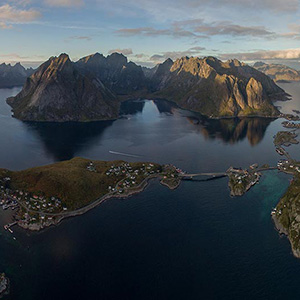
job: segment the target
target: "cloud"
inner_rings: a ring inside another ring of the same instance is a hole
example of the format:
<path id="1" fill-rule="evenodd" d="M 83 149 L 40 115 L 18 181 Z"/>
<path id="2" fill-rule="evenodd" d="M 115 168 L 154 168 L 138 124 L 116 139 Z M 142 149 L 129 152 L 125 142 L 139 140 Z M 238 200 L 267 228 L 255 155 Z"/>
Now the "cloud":
<path id="1" fill-rule="evenodd" d="M 108 11 L 112 15 L 126 15 L 139 17 L 142 15 L 150 19 L 169 21 L 172 20 L 179 20 L 187 18 L 195 18 L 205 14 L 209 11 L 225 13 L 229 13 L 233 16 L 237 14 L 244 14 L 249 17 L 249 13 L 261 14 L 269 13 L 282 14 L 286 13 L 293 14 L 299 9 L 299 0 L 261 0 L 257 1 L 249 0 L 163 0 L 165 1 L 157 0 L 125 0 L 95 0 L 102 9 Z"/>
<path id="2" fill-rule="evenodd" d="M 71 36 L 67 38 L 66 41 L 73 40 L 80 40 L 80 41 L 84 40 L 89 41 L 93 39 L 89 36 Z"/>
<path id="3" fill-rule="evenodd" d="M 6 54 L 0 54 L 0 58 L 12 59 L 15 60 L 25 59 L 29 58 L 26 56 L 22 56 L 16 53 L 10 53 Z"/>
<path id="4" fill-rule="evenodd" d="M 126 48 L 128 49 L 112 49 L 108 51 L 108 54 L 111 54 L 116 52 L 118 53 L 122 53 L 124 55 L 132 55 L 133 53 L 132 49 L 130 48 Z"/>
<path id="5" fill-rule="evenodd" d="M 300 25 L 298 24 L 289 24 L 288 27 L 290 31 L 289 32 L 280 34 L 281 37 L 288 38 L 296 40 L 300 40 Z"/>
<path id="6" fill-rule="evenodd" d="M 31 4 L 32 1 L 30 0 L 8 0 L 8 2 L 14 4 L 12 5 L 22 6 L 26 6 L 30 4 Z"/>
<path id="7" fill-rule="evenodd" d="M 137 53 L 139 54 L 135 54 L 134 57 L 138 59 L 144 58 L 149 56 L 145 55 L 147 54 L 141 53 Z"/>
<path id="8" fill-rule="evenodd" d="M 0 23 L 2 24 L 2 28 L 5 26 L 10 26 L 9 22 L 18 23 L 28 23 L 33 21 L 41 17 L 41 13 L 39 11 L 32 9 L 27 10 L 25 9 L 19 9 L 15 7 L 8 4 L 7 4 L 0 6 Z"/>
<path id="9" fill-rule="evenodd" d="M 170 36 L 176 38 L 205 38 L 207 39 L 212 36 L 224 36 L 247 37 L 257 37 L 270 39 L 276 37 L 275 33 L 267 29 L 263 26 L 244 26 L 227 21 L 214 22 L 208 23 L 203 20 L 205 19 L 190 19 L 186 20 L 173 22 L 169 28 L 163 29 L 158 29 L 151 27 L 125 28 L 114 31 L 117 35 L 127 37 L 139 35 L 144 36 L 152 37 L 161 36 Z"/>
<path id="10" fill-rule="evenodd" d="M 0 29 L 11 29 L 12 27 L 12 25 L 9 25 L 4 22 L 0 21 Z"/>
<path id="11" fill-rule="evenodd" d="M 164 61 L 169 58 L 170 58 L 173 60 L 185 56 L 196 56 L 200 55 L 201 51 L 206 50 L 204 49 L 206 48 L 197 46 L 195 47 L 189 48 L 188 50 L 182 51 L 175 51 L 163 52 L 159 54 L 155 54 L 150 57 L 150 61 L 152 61 L 158 63 Z"/>
<path id="12" fill-rule="evenodd" d="M 257 60 L 276 60 L 280 59 L 283 60 L 287 60 L 300 59 L 300 48 L 294 48 L 296 49 L 275 50 L 263 50 L 251 52 L 229 53 L 218 55 L 222 59 L 227 59 L 236 58 L 240 60 L 250 61 Z"/>
<path id="13" fill-rule="evenodd" d="M 174 28 L 187 28 L 193 32 L 198 33 L 209 36 L 221 35 L 234 36 L 243 36 L 262 37 L 266 37 L 271 38 L 269 37 L 275 36 L 275 33 L 267 29 L 263 26 L 244 26 L 227 21 L 212 22 L 208 23 L 203 20 L 205 19 L 189 19 L 191 20 L 178 21 L 173 23 Z"/>
<path id="14" fill-rule="evenodd" d="M 164 36 L 170 36 L 176 38 L 190 37 L 193 38 L 207 38 L 206 36 L 197 34 L 190 31 L 184 30 L 180 28 L 175 28 L 177 27 L 166 29 L 156 29 L 152 27 L 141 27 L 137 28 L 125 28 L 114 31 L 117 35 L 126 37 L 138 35 L 151 37 Z"/>
<path id="15" fill-rule="evenodd" d="M 73 8 L 74 7 L 79 7 L 85 4 L 83 0 L 46 0 L 44 1 L 46 5 L 54 7 L 69 7 Z"/>

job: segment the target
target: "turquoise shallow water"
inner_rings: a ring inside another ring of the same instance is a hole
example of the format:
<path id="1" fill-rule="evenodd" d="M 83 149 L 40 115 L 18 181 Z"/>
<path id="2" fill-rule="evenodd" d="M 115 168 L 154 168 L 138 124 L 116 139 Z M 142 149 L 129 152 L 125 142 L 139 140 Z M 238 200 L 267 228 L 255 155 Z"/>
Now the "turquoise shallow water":
<path id="1" fill-rule="evenodd" d="M 82 216 L 66 220 L 60 225 L 40 233 L 28 233 L 16 228 L 15 235 L 18 241 L 13 241 L 10 234 L 4 231 L 2 225 L 11 217 L 6 213 L 0 211 L 0 269 L 8 274 L 12 282 L 12 291 L 9 299 L 35 300 L 62 299 L 268 299 L 299 299 L 300 261 L 292 256 L 288 240 L 278 235 L 270 217 L 271 210 L 288 187 L 289 179 L 286 175 L 272 171 L 264 173 L 261 182 L 242 197 L 230 198 L 226 178 L 205 182 L 184 182 L 176 191 L 170 191 L 154 180 L 143 193 L 124 200 L 111 200 Z M 49 124 L 23 123 L 10 117 L 10 110 L 4 102 L 5 98 L 18 90 L 1 90 L 0 95 L 0 166 L 16 170 L 79 156 L 105 160 L 122 159 L 133 161 L 149 160 L 164 163 L 173 163 L 190 172 L 199 171 L 225 171 L 230 165 L 246 167 L 255 162 L 274 165 L 279 158 L 272 145 L 272 137 L 281 127 L 281 120 L 265 120 L 259 119 L 208 121 L 194 114 L 178 109 L 166 102 L 145 101 L 125 103 L 123 107 L 123 117 L 115 122 L 102 122 L 87 124 Z M 292 154 L 300 155 L 296 145 L 289 150 Z M 130 157 L 113 154 L 108 151 L 118 152 L 134 155 Z"/>

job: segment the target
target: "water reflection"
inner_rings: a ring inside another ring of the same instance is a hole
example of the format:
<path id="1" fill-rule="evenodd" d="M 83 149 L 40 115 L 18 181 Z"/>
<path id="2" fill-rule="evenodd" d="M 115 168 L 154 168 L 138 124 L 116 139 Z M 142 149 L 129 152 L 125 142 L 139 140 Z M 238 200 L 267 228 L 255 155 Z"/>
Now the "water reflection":
<path id="1" fill-rule="evenodd" d="M 257 145 L 263 138 L 267 128 L 273 119 L 254 118 L 211 120 L 194 113 L 180 109 L 175 105 L 167 101 L 152 101 L 153 105 L 145 105 L 147 100 L 141 101 L 127 101 L 121 104 L 121 119 L 125 117 L 129 123 L 124 123 L 124 120 L 96 122 L 88 123 L 47 123 L 27 122 L 25 123 L 29 131 L 34 133 L 41 141 L 49 154 L 56 160 L 65 160 L 70 159 L 77 155 L 82 150 L 87 150 L 105 141 L 103 134 L 105 133 L 121 143 L 120 132 L 122 137 L 130 135 L 131 142 L 135 145 L 139 144 L 139 129 L 146 135 L 151 135 L 148 129 L 149 127 L 162 133 L 160 127 L 170 126 L 169 131 L 173 131 L 178 126 L 186 121 L 187 126 L 186 128 L 187 132 L 195 132 L 202 135 L 207 139 L 219 139 L 227 143 L 234 144 L 247 138 L 249 142 L 252 146 Z M 159 136 L 169 141 L 170 137 L 177 138 L 181 134 L 175 130 L 178 135 Z M 107 131 L 113 123 L 115 129 Z M 171 119 L 162 117 L 172 115 Z M 164 121 L 162 123 L 154 123 L 158 120 Z M 182 127 L 181 133 L 185 133 Z M 128 114 L 132 117 L 128 119 Z"/>
<path id="2" fill-rule="evenodd" d="M 197 131 L 201 133 L 205 138 L 210 139 L 219 139 L 227 143 L 233 144 L 238 142 L 246 138 L 249 140 L 250 145 L 254 146 L 261 142 L 264 137 L 267 128 L 274 119 L 264 118 L 241 118 L 243 119 L 236 118 L 232 119 L 210 120 L 203 118 L 187 117 L 190 123 L 195 124 Z"/>
<path id="3" fill-rule="evenodd" d="M 29 130 L 39 137 L 48 152 L 57 160 L 67 160 L 73 158 L 80 150 L 89 146 L 96 140 L 100 139 L 106 129 L 112 125 L 113 121 L 101 121 L 103 122 L 80 123 L 71 122 L 69 123 L 49 123 L 25 122 L 25 123 Z"/>
<path id="4" fill-rule="evenodd" d="M 126 115 L 133 115 L 138 113 L 142 113 L 143 110 L 145 105 L 145 101 L 126 101 L 121 104 L 120 112 L 121 116 Z"/>

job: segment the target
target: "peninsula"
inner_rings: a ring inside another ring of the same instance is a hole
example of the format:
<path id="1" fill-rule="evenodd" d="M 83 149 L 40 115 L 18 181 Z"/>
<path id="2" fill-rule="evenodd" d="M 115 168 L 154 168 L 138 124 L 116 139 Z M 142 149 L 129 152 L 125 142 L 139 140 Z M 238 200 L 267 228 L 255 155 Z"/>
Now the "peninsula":
<path id="1" fill-rule="evenodd" d="M 15 210 L 15 221 L 10 224 L 6 225 L 5 229 L 10 230 L 13 225 L 18 225 L 24 229 L 35 230 L 39 230 L 52 225 L 58 224 L 62 219 L 73 216 L 80 215 L 95 207 L 107 199 L 119 197 L 123 198 L 142 191 L 146 187 L 149 180 L 155 178 L 159 178 L 162 184 L 167 186 L 171 189 L 176 188 L 180 183 L 181 177 L 179 176 L 182 171 L 171 165 L 161 165 L 153 163 L 129 163 L 122 161 L 114 161 L 110 162 L 102 161 L 92 161 L 81 158 L 75 158 L 71 160 L 62 162 L 46 166 L 38 167 L 22 171 L 13 172 L 5 169 L 0 169 L 0 199 L 3 209 L 11 208 Z"/>

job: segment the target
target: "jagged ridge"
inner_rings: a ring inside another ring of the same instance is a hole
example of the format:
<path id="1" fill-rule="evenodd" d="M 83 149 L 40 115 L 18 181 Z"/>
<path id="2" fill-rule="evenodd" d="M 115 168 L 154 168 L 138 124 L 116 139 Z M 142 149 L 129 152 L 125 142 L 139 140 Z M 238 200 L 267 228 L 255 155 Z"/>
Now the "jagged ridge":
<path id="1" fill-rule="evenodd" d="M 17 86 L 22 86 L 25 82 L 27 77 L 31 75 L 34 71 L 32 68 L 26 69 L 19 63 L 18 63 L 13 66 L 11 64 L 7 64 L 3 63 L 4 64 L 0 64 L 0 88 L 9 88 Z"/>
<path id="2" fill-rule="evenodd" d="M 265 73 L 267 75 L 275 81 L 279 82 L 282 81 L 300 81 L 300 72 L 296 70 L 285 65 L 279 64 L 268 64 L 261 62 L 257 62 L 252 66 L 261 72 Z"/>
<path id="3" fill-rule="evenodd" d="M 26 82 L 22 91 L 15 97 L 8 99 L 8 103 L 13 107 L 15 117 L 23 120 L 42 121 L 88 121 L 117 118 L 119 110 L 119 101 L 125 98 L 146 97 L 164 98 L 175 102 L 182 107 L 212 117 L 226 117 L 255 115 L 264 116 L 277 116 L 279 112 L 272 103 L 273 100 L 286 98 L 284 91 L 273 82 L 269 77 L 253 68 L 236 60 L 223 62 L 213 57 L 207 57 L 203 59 L 196 57 L 178 59 L 174 62 L 170 59 L 152 69 L 144 69 L 127 60 L 122 54 L 114 53 L 106 57 L 97 53 L 80 59 L 77 63 L 72 62 L 66 54 L 51 58 L 42 65 L 38 69 Z"/>

